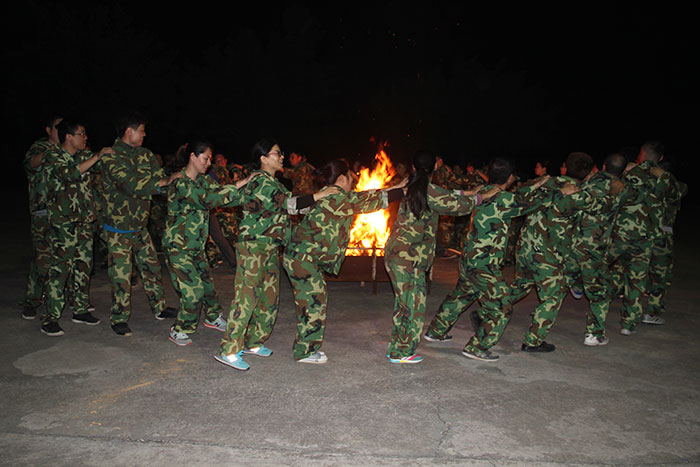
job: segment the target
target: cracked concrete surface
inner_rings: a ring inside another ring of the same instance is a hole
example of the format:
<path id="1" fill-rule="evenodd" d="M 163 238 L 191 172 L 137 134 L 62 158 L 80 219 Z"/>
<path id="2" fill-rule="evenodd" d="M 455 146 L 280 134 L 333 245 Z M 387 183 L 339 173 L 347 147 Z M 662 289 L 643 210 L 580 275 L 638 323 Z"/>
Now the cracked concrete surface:
<path id="1" fill-rule="evenodd" d="M 502 357 L 497 363 L 482 363 L 464 358 L 460 351 L 472 332 L 466 315 L 455 327 L 452 342 L 420 345 L 425 361 L 418 365 L 389 365 L 385 356 L 391 325 L 392 292 L 388 283 L 379 284 L 377 296 L 353 283 L 329 283 L 328 329 L 323 349 L 330 359 L 327 365 L 295 364 L 290 353 L 295 327 L 290 286 L 283 275 L 280 316 L 268 346 L 276 352 L 269 358 L 247 357 L 252 369 L 244 373 L 227 368 L 212 359 L 221 334 L 203 327 L 193 337 L 194 344 L 181 349 L 167 340 L 168 323 L 153 320 L 142 289 L 135 289 L 131 322 L 133 337 L 118 337 L 108 326 L 109 289 L 105 270 L 98 270 L 93 280 L 92 299 L 103 322 L 93 328 L 71 322 L 68 308 L 61 322 L 66 335 L 54 339 L 39 333 L 39 320 L 23 321 L 15 304 L 22 298 L 29 251 L 21 222 L 4 232 L 0 321 L 2 328 L 0 447 L 3 465 L 320 465 L 677 465 L 700 464 L 700 345 L 697 340 L 700 327 L 698 251 L 692 236 L 697 225 L 687 218 L 677 230 L 677 262 L 665 326 L 645 326 L 632 338 L 617 335 L 620 303 L 615 301 L 608 320 L 609 346 L 590 349 L 582 345 L 586 303 L 567 297 L 549 340 L 558 350 L 548 355 L 521 354 L 518 347 L 536 299 L 534 293 L 516 305 L 513 319 L 495 350 Z M 428 321 L 456 279 L 457 260 L 437 260 L 428 308 Z M 227 308 L 232 298 L 233 275 L 222 267 L 214 272 L 220 302 Z M 175 295 L 166 278 L 168 302 L 176 305 Z"/>

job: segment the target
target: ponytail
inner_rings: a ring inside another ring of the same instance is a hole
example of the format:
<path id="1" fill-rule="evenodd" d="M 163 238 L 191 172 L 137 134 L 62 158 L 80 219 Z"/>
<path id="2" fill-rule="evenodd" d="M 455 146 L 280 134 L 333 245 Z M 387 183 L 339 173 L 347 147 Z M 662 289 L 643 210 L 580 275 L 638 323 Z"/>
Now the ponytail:
<path id="1" fill-rule="evenodd" d="M 420 150 L 414 155 L 413 162 L 415 170 L 410 176 L 407 185 L 406 195 L 404 201 L 415 217 L 419 218 L 428 208 L 428 203 L 427 190 L 435 164 L 436 158 L 432 152 L 425 150 Z"/>

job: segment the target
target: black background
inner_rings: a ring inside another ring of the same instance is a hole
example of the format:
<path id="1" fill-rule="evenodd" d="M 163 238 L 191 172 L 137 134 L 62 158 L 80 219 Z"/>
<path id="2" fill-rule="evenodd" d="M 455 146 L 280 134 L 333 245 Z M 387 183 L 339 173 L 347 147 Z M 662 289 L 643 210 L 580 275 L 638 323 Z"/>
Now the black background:
<path id="1" fill-rule="evenodd" d="M 608 153 L 623 150 L 635 156 L 644 140 L 660 139 L 676 162 L 678 176 L 691 185 L 695 163 L 696 106 L 692 91 L 697 81 L 692 72 L 697 61 L 691 12 L 666 6 L 646 7 L 624 3 L 529 4 L 519 7 L 501 3 L 475 7 L 459 2 L 378 2 L 374 4 L 317 2 L 251 3 L 242 8 L 236 1 L 209 8 L 203 2 L 159 7 L 121 2 L 33 2 L 23 3 L 3 16 L 6 130 L 2 148 L 13 176 L 4 189 L 27 191 L 21 161 L 28 146 L 43 135 L 44 120 L 53 113 L 77 116 L 86 123 L 93 150 L 114 142 L 113 119 L 125 110 L 138 109 L 149 118 L 145 146 L 164 155 L 173 153 L 181 143 L 197 135 L 210 140 L 232 161 L 245 162 L 251 145 L 263 135 L 277 138 L 286 152 L 301 151 L 316 165 L 335 157 L 370 161 L 379 141 L 388 140 L 391 159 L 407 161 L 419 147 L 432 147 L 450 164 L 480 163 L 498 155 L 516 158 L 521 176 L 531 177 L 535 159 L 550 160 L 554 173 L 570 151 L 586 151 L 600 162 Z"/>

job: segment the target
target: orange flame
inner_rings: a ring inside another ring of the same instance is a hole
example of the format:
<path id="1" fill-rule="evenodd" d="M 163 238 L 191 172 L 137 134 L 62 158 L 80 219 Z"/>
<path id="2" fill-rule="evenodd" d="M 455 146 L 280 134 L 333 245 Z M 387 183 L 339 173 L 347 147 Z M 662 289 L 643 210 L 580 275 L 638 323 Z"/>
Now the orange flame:
<path id="1" fill-rule="evenodd" d="M 349 246 L 346 255 L 351 256 L 370 256 L 373 248 L 380 248 L 376 252 L 377 256 L 383 256 L 383 250 L 390 232 L 388 222 L 390 215 L 388 210 L 383 210 L 372 213 L 357 215 L 351 229 Z M 375 156 L 376 166 L 372 173 L 368 168 L 361 170 L 355 190 L 360 191 L 385 188 L 396 173 L 391 162 L 384 150 L 380 150 Z M 352 248 L 366 248 L 366 250 Z"/>

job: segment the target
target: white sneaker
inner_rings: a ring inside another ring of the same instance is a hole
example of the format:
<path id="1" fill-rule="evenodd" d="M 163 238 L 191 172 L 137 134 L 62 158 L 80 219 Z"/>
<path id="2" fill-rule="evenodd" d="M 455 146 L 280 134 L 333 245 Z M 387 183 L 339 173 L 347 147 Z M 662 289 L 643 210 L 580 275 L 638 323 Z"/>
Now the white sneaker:
<path id="1" fill-rule="evenodd" d="M 665 319 L 658 315 L 656 315 L 644 314 L 643 316 L 642 323 L 649 324 L 661 325 L 665 324 Z"/>
<path id="2" fill-rule="evenodd" d="M 302 363 L 323 364 L 327 362 L 328 358 L 324 352 L 318 351 L 304 358 L 296 361 Z"/>
<path id="3" fill-rule="evenodd" d="M 591 334 L 586 334 L 584 340 L 584 346 L 603 346 L 608 344 L 609 340 L 606 336 L 598 336 Z"/>
<path id="4" fill-rule="evenodd" d="M 176 332 L 172 327 L 169 334 L 169 340 L 177 345 L 182 346 L 186 346 L 192 344 L 192 341 L 187 333 L 180 332 Z"/>
<path id="5" fill-rule="evenodd" d="M 637 329 L 630 330 L 625 328 L 621 328 L 620 331 L 620 333 L 621 335 L 630 336 L 637 333 Z"/>
<path id="6" fill-rule="evenodd" d="M 211 321 L 204 319 L 203 325 L 208 328 L 215 329 L 222 332 L 226 331 L 227 322 L 220 314 L 215 320 Z"/>

